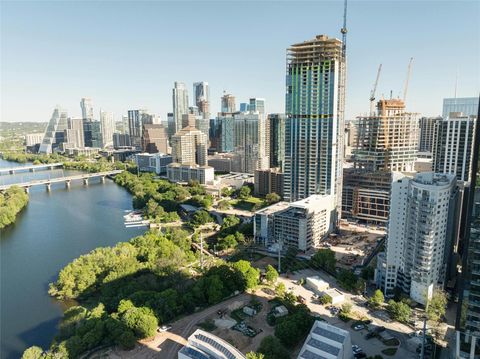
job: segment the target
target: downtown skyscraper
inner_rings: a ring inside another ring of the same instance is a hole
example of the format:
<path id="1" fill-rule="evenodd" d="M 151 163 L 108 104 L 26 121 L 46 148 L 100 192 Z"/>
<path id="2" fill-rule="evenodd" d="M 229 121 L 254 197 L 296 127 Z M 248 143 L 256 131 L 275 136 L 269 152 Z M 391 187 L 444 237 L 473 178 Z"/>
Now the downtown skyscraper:
<path id="1" fill-rule="evenodd" d="M 343 126 L 345 71 L 345 58 L 344 49 L 340 40 L 322 34 L 311 40 L 292 45 L 287 51 L 286 95 L 285 160 L 284 198 L 288 201 L 295 201 L 306 198 L 314 194 L 327 195 L 332 195 L 333 201 L 332 208 L 340 206 L 341 190 L 341 177 L 343 154 Z"/>
<path id="2" fill-rule="evenodd" d="M 173 111 L 173 120 L 175 124 L 175 134 L 182 129 L 182 116 L 189 113 L 188 106 L 189 102 L 188 101 L 188 93 L 185 84 L 180 82 L 175 82 L 174 87 L 172 91 Z"/>

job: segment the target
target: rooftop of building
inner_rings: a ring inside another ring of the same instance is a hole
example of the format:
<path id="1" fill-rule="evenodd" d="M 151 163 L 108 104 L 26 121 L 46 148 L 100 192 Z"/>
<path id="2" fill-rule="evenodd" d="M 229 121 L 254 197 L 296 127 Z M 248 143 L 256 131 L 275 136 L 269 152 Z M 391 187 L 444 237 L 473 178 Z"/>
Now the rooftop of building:
<path id="1" fill-rule="evenodd" d="M 244 355 L 230 344 L 222 339 L 212 334 L 198 328 L 188 339 L 188 345 L 182 348 L 181 352 L 195 359 L 221 359 L 225 358 L 230 359 L 245 359 Z M 199 349 L 200 346 L 203 349 Z"/>
<path id="2" fill-rule="evenodd" d="M 210 169 L 214 170 L 214 168 L 210 166 L 207 165 L 203 165 L 201 166 L 197 164 L 184 164 L 176 162 L 175 162 L 168 164 L 167 167 L 173 168 L 171 167 L 179 168 L 181 167 L 193 169 L 202 169 L 200 168 L 206 169 Z"/>
<path id="3" fill-rule="evenodd" d="M 290 204 L 289 202 L 285 202 L 281 201 L 271 205 L 265 208 L 261 209 L 256 212 L 256 214 L 269 215 L 277 212 L 282 211 L 288 208 Z"/>
<path id="4" fill-rule="evenodd" d="M 323 208 L 327 205 L 332 203 L 332 198 L 334 198 L 330 195 L 312 195 L 304 199 L 291 203 L 291 207 L 306 209 L 312 210 L 316 209 Z"/>
<path id="5" fill-rule="evenodd" d="M 334 356 L 338 358 L 346 338 L 350 335 L 347 331 L 321 321 L 315 321 L 308 337 L 302 348 L 298 358 L 309 359 L 325 359 L 326 355 L 322 355 L 322 352 L 329 354 L 328 357 Z M 335 341 L 338 345 L 329 344 Z M 345 349 L 349 351 L 349 348 Z"/>
<path id="6" fill-rule="evenodd" d="M 455 181 L 456 177 L 454 174 L 445 174 L 430 172 L 420 172 L 422 173 L 417 173 L 413 179 L 415 183 L 432 186 L 448 186 Z"/>
<path id="7" fill-rule="evenodd" d="M 218 176 L 219 179 L 251 179 L 254 177 L 253 174 L 246 173 L 232 172 L 231 173 L 223 175 Z"/>

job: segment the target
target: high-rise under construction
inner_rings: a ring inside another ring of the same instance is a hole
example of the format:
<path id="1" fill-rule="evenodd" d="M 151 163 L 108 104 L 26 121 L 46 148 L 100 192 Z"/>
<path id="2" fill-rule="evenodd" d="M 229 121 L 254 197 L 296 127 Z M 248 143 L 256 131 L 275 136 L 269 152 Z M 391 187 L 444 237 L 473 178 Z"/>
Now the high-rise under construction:
<path id="1" fill-rule="evenodd" d="M 287 51 L 286 97 L 285 160 L 284 198 L 289 201 L 296 201 L 316 194 L 327 195 L 332 195 L 332 209 L 339 206 L 338 196 L 341 191 L 341 168 L 343 157 L 343 119 L 345 75 L 345 55 L 341 40 L 320 35 L 311 40 L 292 45 Z"/>
<path id="2" fill-rule="evenodd" d="M 405 111 L 405 104 L 403 100 L 399 99 L 383 99 L 377 102 L 377 109 L 376 113 L 365 116 L 358 117 L 358 124 L 357 147 L 354 153 L 355 167 L 375 171 L 383 170 L 388 171 L 410 172 L 414 171 L 414 163 L 416 159 L 418 148 L 418 134 L 419 128 L 417 116 L 418 114 Z"/>

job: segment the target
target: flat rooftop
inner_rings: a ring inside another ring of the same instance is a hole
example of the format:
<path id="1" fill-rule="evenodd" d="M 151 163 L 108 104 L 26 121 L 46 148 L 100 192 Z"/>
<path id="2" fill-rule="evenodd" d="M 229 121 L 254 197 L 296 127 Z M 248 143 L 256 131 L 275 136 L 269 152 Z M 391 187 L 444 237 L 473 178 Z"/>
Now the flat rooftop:
<path id="1" fill-rule="evenodd" d="M 255 213 L 266 215 L 273 214 L 275 213 L 286 209 L 289 208 L 290 203 L 282 201 L 271 205 L 265 208 L 259 210 Z"/>

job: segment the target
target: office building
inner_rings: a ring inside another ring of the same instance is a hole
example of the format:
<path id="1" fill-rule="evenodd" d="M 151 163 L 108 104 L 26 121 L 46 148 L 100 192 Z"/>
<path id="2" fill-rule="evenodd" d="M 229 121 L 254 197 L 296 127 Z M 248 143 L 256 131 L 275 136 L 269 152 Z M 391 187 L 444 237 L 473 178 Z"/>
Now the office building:
<path id="1" fill-rule="evenodd" d="M 181 127 L 182 129 L 188 127 L 190 127 L 195 128 L 196 120 L 196 115 L 194 114 L 189 113 L 187 114 L 182 115 L 181 120 Z"/>
<path id="2" fill-rule="evenodd" d="M 251 112 L 247 113 L 236 113 L 234 116 L 234 152 L 241 156 L 241 172 L 253 174 L 256 169 L 265 169 L 269 167 L 269 161 L 268 156 L 266 153 L 266 131 L 265 118 L 257 112 Z"/>
<path id="3" fill-rule="evenodd" d="M 167 175 L 167 166 L 172 163 L 172 156 L 162 153 L 139 153 L 135 155 L 135 162 L 140 172 L 153 172 L 159 175 Z"/>
<path id="4" fill-rule="evenodd" d="M 209 110 L 210 97 L 209 88 L 208 82 L 203 81 L 201 82 L 195 82 L 193 85 L 193 89 L 194 103 L 197 107 L 199 112 L 203 119 L 209 119 L 210 115 Z"/>
<path id="5" fill-rule="evenodd" d="M 366 171 L 361 169 L 349 168 L 345 168 L 343 171 L 342 214 L 343 217 L 384 226 L 387 224 L 390 207 L 390 192 L 392 182 L 397 180 L 401 176 L 399 172 L 381 171 Z"/>
<path id="6" fill-rule="evenodd" d="M 240 103 L 239 107 L 239 111 L 242 112 L 248 112 L 249 110 L 249 104 L 247 103 Z"/>
<path id="7" fill-rule="evenodd" d="M 270 168 L 268 169 L 261 169 L 255 170 L 255 174 L 254 191 L 255 195 L 260 196 L 265 196 L 270 193 L 275 193 L 282 197 L 283 197 L 283 181 L 284 175 L 279 168 Z"/>
<path id="8" fill-rule="evenodd" d="M 163 125 L 159 124 L 147 124 L 143 126 L 143 130 L 142 147 L 143 151 L 150 153 L 157 153 L 159 152 L 165 154 L 169 153 L 168 138 L 167 129 Z"/>
<path id="9" fill-rule="evenodd" d="M 224 113 L 232 113 L 236 112 L 236 107 L 235 98 L 232 94 L 224 94 L 221 99 L 221 112 Z"/>
<path id="10" fill-rule="evenodd" d="M 222 339 L 208 332 L 198 329 L 188 338 L 188 343 L 178 351 L 178 359 L 243 359 L 247 358 L 243 354 L 230 344 Z"/>
<path id="11" fill-rule="evenodd" d="M 41 143 L 39 149 L 39 153 L 50 154 L 57 151 L 62 143 L 65 142 L 65 130 L 68 129 L 67 112 L 59 107 L 56 107 L 53 112 L 52 116 L 48 124 Z"/>
<path id="12" fill-rule="evenodd" d="M 115 131 L 115 123 L 114 116 L 112 112 L 100 111 L 100 116 L 101 130 L 103 143 L 103 147 L 113 147 L 113 134 Z"/>
<path id="13" fill-rule="evenodd" d="M 116 121 L 115 124 L 115 131 L 113 132 L 124 134 L 128 134 L 129 132 L 128 116 L 122 115 L 122 119 L 120 121 Z"/>
<path id="14" fill-rule="evenodd" d="M 169 140 L 175 133 L 176 131 L 176 126 L 175 124 L 173 112 L 171 113 L 167 113 L 168 131 Z"/>
<path id="15" fill-rule="evenodd" d="M 313 39 L 292 45 L 287 51 L 286 98 L 286 108 L 284 182 L 284 198 L 288 201 L 296 201 L 317 194 L 326 196 L 330 195 L 339 216 L 341 202 L 342 178 L 341 173 L 343 161 L 343 135 L 344 129 L 343 120 L 344 106 L 345 62 L 341 40 L 320 35 Z"/>
<path id="16" fill-rule="evenodd" d="M 286 202 L 280 202 L 256 212 L 254 220 L 254 236 L 257 242 L 266 246 L 275 245 L 280 246 L 283 250 L 287 247 L 293 247 L 304 252 L 312 248 L 318 248 L 322 240 L 333 230 L 334 224 L 334 215 L 335 209 L 331 196 L 313 195 L 305 199 L 290 203 Z"/>
<path id="17" fill-rule="evenodd" d="M 25 138 L 26 146 L 33 146 L 41 143 L 44 137 L 44 134 L 42 133 L 33 133 L 31 134 L 26 134 Z"/>
<path id="18" fill-rule="evenodd" d="M 209 137 L 210 129 L 210 120 L 208 119 L 206 119 L 201 116 L 197 116 L 195 119 L 195 125 L 194 127 L 204 133 L 207 137 L 208 138 Z"/>
<path id="19" fill-rule="evenodd" d="M 142 131 L 143 126 L 142 119 L 142 110 L 128 110 L 128 125 L 131 145 L 139 148 L 141 147 Z"/>
<path id="20" fill-rule="evenodd" d="M 82 119 L 91 121 L 94 119 L 94 115 L 92 101 L 90 98 L 82 98 L 80 102 L 80 104 L 82 115 Z"/>
<path id="21" fill-rule="evenodd" d="M 241 158 L 238 154 L 234 153 L 215 153 L 215 154 L 208 156 L 208 165 L 214 168 L 215 172 L 221 172 L 225 173 L 236 172 L 240 172 L 241 168 Z"/>
<path id="22" fill-rule="evenodd" d="M 435 124 L 435 140 L 433 146 L 433 171 L 440 173 L 447 173 L 456 175 L 457 180 L 462 181 L 470 182 L 472 177 L 473 141 L 477 120 L 476 116 L 467 116 L 457 112 L 451 112 L 448 117 L 438 121 Z"/>
<path id="23" fill-rule="evenodd" d="M 207 166 L 207 149 L 208 143 L 207 136 L 202 132 L 192 127 L 185 127 L 173 136 L 171 142 L 173 162 L 183 164 L 196 164 L 202 166 Z"/>
<path id="24" fill-rule="evenodd" d="M 72 143 L 73 143 L 73 147 L 80 148 L 81 148 L 85 147 L 84 136 L 84 134 L 83 119 L 79 118 L 68 118 L 67 122 L 69 131 L 67 142 Z"/>
<path id="25" fill-rule="evenodd" d="M 180 182 L 187 183 L 191 181 L 198 181 L 199 184 L 205 185 L 209 185 L 213 184 L 214 180 L 214 168 L 206 165 L 188 164 L 175 163 L 167 164 L 167 177 L 169 181 L 176 183 Z"/>
<path id="26" fill-rule="evenodd" d="M 249 100 L 248 111 L 254 112 L 258 112 L 262 115 L 265 115 L 265 99 L 263 98 L 250 98 Z"/>
<path id="27" fill-rule="evenodd" d="M 101 129 L 101 125 L 100 121 L 90 121 L 84 119 L 83 122 L 84 137 L 84 141 L 85 147 L 102 148 L 103 146 L 103 142 Z"/>
<path id="28" fill-rule="evenodd" d="M 353 358 L 351 337 L 349 331 L 338 328 L 323 321 L 316 320 L 300 351 L 297 359 L 349 359 Z"/>
<path id="29" fill-rule="evenodd" d="M 435 127 L 435 123 L 441 120 L 441 117 L 421 117 L 419 120 L 419 136 L 418 151 L 432 154 L 433 148 L 434 138 L 435 130 L 434 132 Z"/>
<path id="30" fill-rule="evenodd" d="M 395 288 L 399 288 L 416 302 L 425 305 L 427 299 L 431 298 L 434 288 L 445 288 L 447 276 L 450 269 L 453 242 L 458 230 L 455 218 L 458 218 L 457 208 L 459 199 L 455 176 L 448 174 L 437 174 L 431 173 L 419 173 L 413 178 L 404 177 L 392 184 L 390 213 L 388 227 L 385 259 L 377 261 L 377 271 L 381 271 L 384 282 L 380 284 L 386 295 L 392 295 Z"/>
<path id="31" fill-rule="evenodd" d="M 119 133 L 114 133 L 113 136 L 113 143 L 114 149 L 117 149 L 125 147 L 131 147 L 130 137 L 128 133 L 127 134 Z"/>
<path id="32" fill-rule="evenodd" d="M 235 135 L 234 137 L 235 129 L 235 120 L 232 114 L 229 113 L 221 114 L 221 112 L 217 118 L 217 125 L 219 129 L 220 134 L 217 149 L 220 152 L 230 152 L 234 151 L 235 145 Z"/>
<path id="33" fill-rule="evenodd" d="M 285 155 L 285 126 L 286 116 L 283 114 L 269 114 L 267 117 L 266 128 L 267 126 L 266 132 L 267 136 L 266 143 L 266 153 L 269 154 L 270 167 L 280 167 L 283 171 L 283 167 Z"/>
<path id="34" fill-rule="evenodd" d="M 373 171 L 383 170 L 388 171 L 413 172 L 418 150 L 418 123 L 417 114 L 406 112 L 404 102 L 399 99 L 393 99 L 385 100 L 383 99 L 377 102 L 377 112 L 371 115 L 358 117 L 358 134 L 357 147 L 354 151 L 354 159 L 357 167 Z"/>
<path id="35" fill-rule="evenodd" d="M 466 191 L 466 222 L 464 227 L 467 229 L 463 240 L 461 252 L 462 256 L 462 263 L 461 278 L 458 292 L 459 296 L 459 300 L 457 306 L 456 330 L 455 344 L 451 346 L 454 348 L 455 357 L 476 357 L 480 344 L 480 234 L 480 187 L 477 185 L 479 181 L 478 173 L 479 169 L 480 151 L 480 128 L 477 124 L 474 137 L 471 184 L 468 191 Z M 480 117 L 480 110 L 477 114 L 477 118 Z"/>
<path id="36" fill-rule="evenodd" d="M 344 154 L 345 158 L 347 161 L 351 161 L 354 148 L 356 148 L 357 142 L 357 131 L 358 123 L 356 120 L 352 120 L 347 122 L 346 121 L 344 135 L 345 136 L 344 147 Z"/>
<path id="37" fill-rule="evenodd" d="M 460 112 L 467 116 L 477 116 L 479 107 L 479 97 L 470 97 L 468 98 L 445 98 L 443 101 L 443 106 L 442 117 L 447 118 L 451 112 Z"/>
<path id="38" fill-rule="evenodd" d="M 173 109 L 173 120 L 175 124 L 175 129 L 174 133 L 176 133 L 182 129 L 182 119 L 183 115 L 189 114 L 188 106 L 189 102 L 188 101 L 188 93 L 185 84 L 180 82 L 175 82 L 174 87 L 172 91 Z"/>

